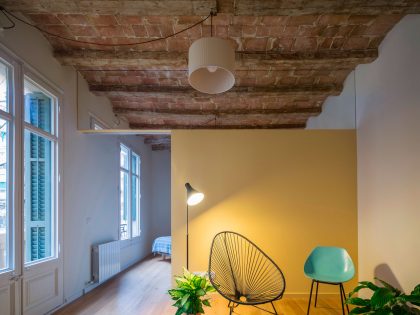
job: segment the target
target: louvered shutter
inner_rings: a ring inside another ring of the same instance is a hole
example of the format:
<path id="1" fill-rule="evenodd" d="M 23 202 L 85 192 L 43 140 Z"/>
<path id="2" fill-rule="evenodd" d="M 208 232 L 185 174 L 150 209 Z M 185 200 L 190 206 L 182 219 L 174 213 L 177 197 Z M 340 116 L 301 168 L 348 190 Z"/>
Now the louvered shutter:
<path id="1" fill-rule="evenodd" d="M 137 183 L 136 176 L 132 175 L 131 186 L 131 207 L 132 211 L 131 212 L 131 220 L 134 221 L 136 220 L 137 214 Z"/>
<path id="2" fill-rule="evenodd" d="M 25 130 L 25 214 L 26 242 L 30 242 L 30 246 L 26 245 L 26 261 L 32 261 L 51 256 L 51 248 L 50 244 L 51 236 L 51 141 Z M 34 126 L 46 131 L 50 131 L 51 120 L 51 100 L 41 93 L 31 93 L 25 95 L 25 102 L 28 102 L 25 107 L 30 109 L 30 123 Z"/>

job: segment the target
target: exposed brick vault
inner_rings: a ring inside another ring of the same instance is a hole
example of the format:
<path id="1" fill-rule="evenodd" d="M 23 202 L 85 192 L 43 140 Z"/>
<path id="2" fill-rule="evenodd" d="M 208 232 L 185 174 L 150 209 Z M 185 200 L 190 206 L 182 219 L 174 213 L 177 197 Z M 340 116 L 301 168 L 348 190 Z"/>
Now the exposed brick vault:
<path id="1" fill-rule="evenodd" d="M 260 128 L 304 128 L 309 117 L 319 115 L 327 96 L 340 94 L 345 78 L 358 64 L 369 63 L 377 58 L 379 45 L 386 34 L 406 13 L 420 13 L 420 0 L 266 0 L 262 1 L 244 0 L 126 0 L 1 0 L 1 4 L 11 11 L 23 13 L 29 20 L 45 30 L 71 38 L 92 42 L 117 44 L 142 41 L 171 34 L 187 27 L 207 16 L 212 8 L 217 8 L 218 14 L 213 20 L 215 36 L 229 39 L 236 49 L 235 88 L 225 93 L 214 96 L 199 93 L 189 86 L 187 76 L 187 62 L 188 48 L 194 40 L 210 34 L 210 20 L 175 37 L 145 45 L 110 47 L 76 43 L 47 37 L 54 49 L 55 57 L 64 65 L 74 66 L 85 77 L 93 93 L 107 96 L 111 101 L 116 114 L 127 118 L 132 129 Z M 148 136 L 145 141 L 155 149 L 167 149 L 170 145 L 170 136 Z"/>

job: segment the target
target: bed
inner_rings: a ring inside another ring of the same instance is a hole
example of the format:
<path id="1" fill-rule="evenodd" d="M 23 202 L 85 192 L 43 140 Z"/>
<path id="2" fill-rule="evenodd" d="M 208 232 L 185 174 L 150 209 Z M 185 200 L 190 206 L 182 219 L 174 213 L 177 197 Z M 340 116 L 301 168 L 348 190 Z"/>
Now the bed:
<path id="1" fill-rule="evenodd" d="M 163 237 L 159 237 L 154 240 L 152 248 L 152 252 L 154 255 L 158 254 L 163 255 L 163 259 L 166 256 L 171 257 L 172 246 L 171 245 L 171 236 L 165 236 Z"/>

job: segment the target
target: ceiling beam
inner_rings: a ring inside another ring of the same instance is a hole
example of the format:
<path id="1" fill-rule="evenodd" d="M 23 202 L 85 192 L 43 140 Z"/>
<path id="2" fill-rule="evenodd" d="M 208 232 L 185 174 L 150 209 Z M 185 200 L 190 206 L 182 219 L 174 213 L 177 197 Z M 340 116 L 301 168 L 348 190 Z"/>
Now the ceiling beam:
<path id="1" fill-rule="evenodd" d="M 15 11 L 37 13 L 66 13 L 97 14 L 120 14 L 149 16 L 162 15 L 172 16 L 177 15 L 208 15 L 212 8 L 217 6 L 217 0 L 122 0 L 114 1 L 92 0 L 88 1 L 82 0 L 49 0 L 27 1 L 5 0 L 1 2 L 7 9 Z"/>
<path id="2" fill-rule="evenodd" d="M 218 8 L 219 12 L 232 12 L 236 15 L 267 15 L 271 16 L 284 15 L 324 14 L 328 13 L 343 14 L 361 14 L 365 15 L 380 14 L 411 13 L 420 13 L 420 6 L 418 0 L 406 0 L 402 1 L 388 0 L 376 0 L 364 1 L 356 0 L 336 1 L 314 0 L 287 0 L 283 1 L 273 0 L 256 1 L 252 0 L 179 0 L 122 0 L 114 1 L 92 0 L 88 1 L 82 0 L 41 0 L 35 1 L 3 0 L 1 4 L 10 10 L 18 11 L 42 13 L 46 12 L 59 13 L 123 14 L 136 15 L 207 15 L 212 8 Z"/>
<path id="3" fill-rule="evenodd" d="M 204 94 L 196 90 L 189 86 L 166 86 L 144 85 L 89 85 L 90 90 L 97 95 L 125 97 L 142 96 L 181 97 L 210 97 L 215 99 L 219 97 L 235 97 L 239 96 L 244 97 L 275 96 L 296 95 L 307 95 L 316 96 L 328 94 L 329 95 L 339 95 L 342 90 L 342 85 L 334 84 L 330 84 L 320 85 L 292 85 L 270 86 L 236 86 L 228 91 L 221 94 L 215 95 Z"/>
<path id="4" fill-rule="evenodd" d="M 126 116 L 131 128 L 138 129 L 148 128 L 157 129 L 273 129 L 294 127 L 296 125 L 300 125 L 305 124 L 308 118 L 318 114 L 312 113 L 295 113 L 273 114 L 224 115 L 218 116 L 205 114 L 191 115 L 183 115 L 170 113 L 164 114 L 149 112 L 130 116 Z"/>
<path id="5" fill-rule="evenodd" d="M 271 125 L 264 124 L 244 125 L 240 124 L 210 125 L 202 125 L 170 124 L 148 123 L 130 123 L 130 128 L 139 130 L 148 129 L 159 129 L 163 130 L 174 129 L 302 129 L 306 127 L 306 123 L 287 123 L 269 124 Z"/>
<path id="6" fill-rule="evenodd" d="M 54 55 L 63 65 L 74 66 L 80 70 L 124 70 L 128 69 L 143 70 L 187 70 L 188 66 L 188 58 L 187 53 L 175 52 L 125 51 L 89 50 L 73 49 L 75 50 L 55 51 Z M 272 67 L 281 67 L 309 68 L 313 67 L 329 69 L 342 68 L 351 68 L 359 64 L 369 63 L 375 60 L 378 55 L 378 49 L 368 49 L 364 50 L 330 50 L 311 52 L 262 52 L 244 51 L 236 53 L 236 70 L 250 70 L 251 65 L 251 70 L 266 69 L 272 69 Z"/>
<path id="7" fill-rule="evenodd" d="M 156 151 L 169 150 L 171 149 L 171 145 L 170 143 L 168 144 L 152 144 L 152 151 Z"/>
<path id="8" fill-rule="evenodd" d="M 112 111 L 116 114 L 125 116 L 136 115 L 145 115 L 153 113 L 167 114 L 186 115 L 213 115 L 217 116 L 230 115 L 251 115 L 255 114 L 266 115 L 291 114 L 297 113 L 318 114 L 322 112 L 322 107 L 312 107 L 308 108 L 296 107 L 272 108 L 265 109 L 263 108 L 252 109 L 248 108 L 209 109 L 205 109 L 183 108 L 184 109 L 176 108 L 173 109 L 169 108 L 143 109 L 139 108 L 128 108 L 114 107 Z"/>
<path id="9" fill-rule="evenodd" d="M 407 13 L 420 13 L 420 5 L 418 0 L 407 0 L 403 1 L 387 0 L 374 0 L 366 1 L 354 0 L 336 1 L 314 0 L 309 1 L 305 0 L 286 1 L 272 0 L 257 1 L 253 0 L 236 0 L 234 11 L 235 15 L 251 15 L 260 16 L 265 15 L 269 16 L 286 15 L 329 14 L 327 13 L 342 14 L 356 14 L 367 15 Z"/>
<path id="10" fill-rule="evenodd" d="M 150 145 L 166 144 L 170 144 L 171 142 L 171 137 L 169 136 L 158 136 L 152 135 L 154 136 L 145 136 L 144 139 L 144 143 Z"/>

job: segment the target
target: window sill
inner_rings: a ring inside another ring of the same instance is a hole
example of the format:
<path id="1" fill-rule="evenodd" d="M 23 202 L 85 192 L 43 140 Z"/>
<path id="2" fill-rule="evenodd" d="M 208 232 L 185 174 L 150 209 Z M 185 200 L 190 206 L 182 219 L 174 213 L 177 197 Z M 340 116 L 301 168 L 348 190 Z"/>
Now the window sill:
<path id="1" fill-rule="evenodd" d="M 120 240 L 121 248 L 122 249 L 126 248 L 139 243 L 140 241 L 140 237 L 141 235 L 134 237 L 130 239 Z"/>

